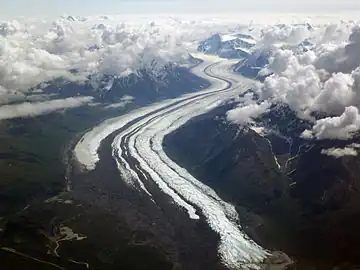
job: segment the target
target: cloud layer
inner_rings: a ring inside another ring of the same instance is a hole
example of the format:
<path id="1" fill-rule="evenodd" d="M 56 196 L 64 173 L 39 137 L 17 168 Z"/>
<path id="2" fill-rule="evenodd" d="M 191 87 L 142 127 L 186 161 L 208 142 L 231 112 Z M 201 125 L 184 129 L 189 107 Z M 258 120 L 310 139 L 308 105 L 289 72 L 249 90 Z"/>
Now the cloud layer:
<path id="1" fill-rule="evenodd" d="M 48 113 L 61 110 L 68 108 L 74 108 L 89 103 L 93 100 L 93 97 L 72 97 L 70 98 L 53 100 L 49 101 L 29 103 L 29 102 L 19 104 L 11 105 L 5 105 L 0 107 L 0 120 L 9 119 L 20 117 L 30 117 Z"/>
<path id="2" fill-rule="evenodd" d="M 97 74 L 116 76 L 126 76 L 141 69 L 145 69 L 156 75 L 170 62 L 182 64 L 187 62 L 189 52 L 195 51 L 198 43 L 215 33 L 241 32 L 252 35 L 258 44 L 254 47 L 254 56 L 265 52 L 270 54 L 269 64 L 262 72 L 272 73 L 258 90 L 260 100 L 228 113 L 229 120 L 242 124 L 247 123 L 267 111 L 272 104 L 281 102 L 289 105 L 299 117 L 314 122 L 313 130 L 305 131 L 309 137 L 324 138 L 331 133 L 330 137 L 347 138 L 360 128 L 355 117 L 349 127 L 340 125 L 333 127 L 331 132 L 323 132 L 320 136 L 319 129 L 323 128 L 329 131 L 329 122 L 338 121 L 336 117 L 357 113 L 360 105 L 360 58 L 358 52 L 360 48 L 360 28 L 353 22 L 323 25 L 303 23 L 297 24 L 256 25 L 252 24 L 239 25 L 240 18 L 226 19 L 200 19 L 196 20 L 160 17 L 153 22 L 147 19 L 127 20 L 120 17 L 110 17 L 102 16 L 82 18 L 68 16 L 53 21 L 39 20 L 9 21 L 0 23 L 0 105 L 15 100 L 24 100 L 31 92 L 40 88 L 47 82 L 60 78 L 81 83 L 87 80 L 90 75 Z M 327 115 L 326 119 L 319 119 L 313 116 L 317 113 Z M 339 129 L 339 134 L 335 134 L 335 129 Z"/>
<path id="3" fill-rule="evenodd" d="M 188 57 L 188 52 L 197 46 L 197 42 L 211 33 L 228 29 L 228 22 L 196 21 L 182 21 L 170 18 L 153 21 L 125 21 L 118 17 L 104 17 L 79 18 L 69 16 L 53 21 L 35 20 L 0 22 L 0 103 L 5 103 L 9 100 L 18 99 L 27 94 L 31 88 L 37 87 L 42 83 L 61 78 L 71 81 L 81 82 L 86 80 L 90 74 L 99 74 L 119 76 L 125 76 L 131 73 L 135 73 L 140 69 L 147 69 L 153 73 L 157 73 L 170 62 L 184 62 Z"/>
<path id="4" fill-rule="evenodd" d="M 127 95 L 126 95 L 122 97 L 119 102 L 110 104 L 106 106 L 105 105 L 105 109 L 118 109 L 126 107 L 129 104 L 133 103 L 134 99 L 134 97 Z"/>

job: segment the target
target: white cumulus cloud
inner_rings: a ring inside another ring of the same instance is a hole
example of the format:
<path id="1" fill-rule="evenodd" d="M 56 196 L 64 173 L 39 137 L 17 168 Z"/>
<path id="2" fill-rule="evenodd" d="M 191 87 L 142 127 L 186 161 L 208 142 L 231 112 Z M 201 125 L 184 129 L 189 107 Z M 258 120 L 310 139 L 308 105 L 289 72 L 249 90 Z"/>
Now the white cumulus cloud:
<path id="1" fill-rule="evenodd" d="M 328 139 L 333 139 L 346 140 L 351 138 L 355 133 L 359 131 L 360 127 L 360 117 L 358 108 L 352 106 L 350 107 L 346 107 L 344 112 L 340 116 L 332 117 L 328 117 L 317 120 L 311 130 L 305 130 L 302 135 L 305 138 Z"/>
<path id="2" fill-rule="evenodd" d="M 343 22 L 337 25 L 315 26 L 309 35 L 299 35 L 300 39 L 304 38 L 314 45 L 310 49 L 302 51 L 285 46 L 275 48 L 271 53 L 269 63 L 263 71 L 267 74 L 271 73 L 257 91 L 261 99 L 273 103 L 286 103 L 300 118 L 308 120 L 314 124 L 312 129 L 304 131 L 302 137 L 321 139 L 349 139 L 359 130 L 360 88 L 360 59 L 359 55 L 360 47 L 360 28 L 352 22 L 347 23 Z M 319 115 L 325 115 L 321 119 Z"/>
<path id="3" fill-rule="evenodd" d="M 358 154 L 358 153 L 354 148 L 348 147 L 344 147 L 346 148 L 334 148 L 324 149 L 321 151 L 321 155 L 322 154 L 330 156 L 337 158 L 340 158 L 346 156 L 357 156 Z"/>
<path id="4" fill-rule="evenodd" d="M 251 122 L 269 110 L 271 103 L 265 101 L 259 104 L 255 103 L 254 103 L 246 105 L 241 105 L 236 108 L 231 110 L 227 112 L 227 120 L 236 124 L 243 125 Z"/>

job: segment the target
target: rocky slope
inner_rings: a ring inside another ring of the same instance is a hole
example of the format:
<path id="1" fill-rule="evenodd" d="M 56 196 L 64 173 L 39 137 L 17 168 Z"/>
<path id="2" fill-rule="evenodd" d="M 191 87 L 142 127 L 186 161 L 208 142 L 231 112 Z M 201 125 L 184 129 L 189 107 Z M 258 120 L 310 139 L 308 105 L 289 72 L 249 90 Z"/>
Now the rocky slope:
<path id="1" fill-rule="evenodd" d="M 255 239 L 268 248 L 283 250 L 297 262 L 292 269 L 333 269 L 353 269 L 360 262 L 356 251 L 360 241 L 358 229 L 360 209 L 359 205 L 360 195 L 358 189 L 360 182 L 358 175 L 360 159 L 354 156 L 337 159 L 321 154 L 322 149 L 332 147 L 341 147 L 350 142 L 328 141 L 306 141 L 298 137 L 308 124 L 297 119 L 287 107 L 275 108 L 256 123 L 268 129 L 264 134 L 261 128 L 239 130 L 237 126 L 229 125 L 224 119 L 224 113 L 233 105 L 228 105 L 215 110 L 211 113 L 197 118 L 167 137 L 165 143 L 167 153 L 180 164 L 191 171 L 195 176 L 214 188 L 221 197 L 235 204 L 239 212 L 245 230 Z"/>

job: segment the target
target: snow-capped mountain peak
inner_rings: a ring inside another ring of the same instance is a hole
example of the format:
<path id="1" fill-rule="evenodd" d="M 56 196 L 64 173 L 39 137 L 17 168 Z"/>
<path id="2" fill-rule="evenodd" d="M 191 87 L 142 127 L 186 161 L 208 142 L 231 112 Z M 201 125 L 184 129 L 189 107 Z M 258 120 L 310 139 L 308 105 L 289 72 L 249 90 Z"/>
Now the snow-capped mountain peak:
<path id="1" fill-rule="evenodd" d="M 201 42 L 197 50 L 208 54 L 216 54 L 224 58 L 241 58 L 246 57 L 251 54 L 251 48 L 256 45 L 256 41 L 250 35 L 240 34 L 216 34 Z"/>

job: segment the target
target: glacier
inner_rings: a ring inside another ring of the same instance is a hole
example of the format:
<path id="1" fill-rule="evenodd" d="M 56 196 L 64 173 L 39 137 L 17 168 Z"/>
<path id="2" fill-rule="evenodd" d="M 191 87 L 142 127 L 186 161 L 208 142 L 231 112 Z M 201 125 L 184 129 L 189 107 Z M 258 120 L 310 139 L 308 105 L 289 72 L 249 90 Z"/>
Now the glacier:
<path id="1" fill-rule="evenodd" d="M 238 61 L 234 60 L 227 60 L 214 56 L 209 56 L 198 54 L 193 57 L 201 58 L 203 62 L 192 69 L 193 73 L 200 77 L 208 79 L 212 86 L 205 90 L 194 93 L 184 95 L 178 98 L 163 101 L 134 111 L 122 116 L 107 120 L 86 133 L 76 146 L 74 152 L 79 163 L 87 170 L 94 170 L 99 159 L 98 152 L 102 141 L 111 134 L 117 132 L 112 144 L 112 154 L 117 163 L 120 175 L 129 186 L 147 195 L 153 203 L 158 203 L 146 187 L 149 181 L 153 181 L 181 210 L 186 212 L 190 219 L 196 220 L 204 217 L 211 228 L 220 236 L 220 242 L 218 248 L 219 255 L 223 263 L 231 269 L 260 269 L 260 265 L 270 253 L 252 240 L 244 233 L 239 224 L 239 218 L 234 206 L 222 200 L 215 191 L 195 178 L 185 169 L 179 166 L 166 155 L 162 147 L 162 143 L 165 136 L 178 128 L 194 117 L 206 113 L 214 107 L 241 94 L 254 84 L 253 80 L 247 79 L 233 73 L 231 68 Z M 137 160 L 139 166 L 130 163 L 129 158 Z"/>

